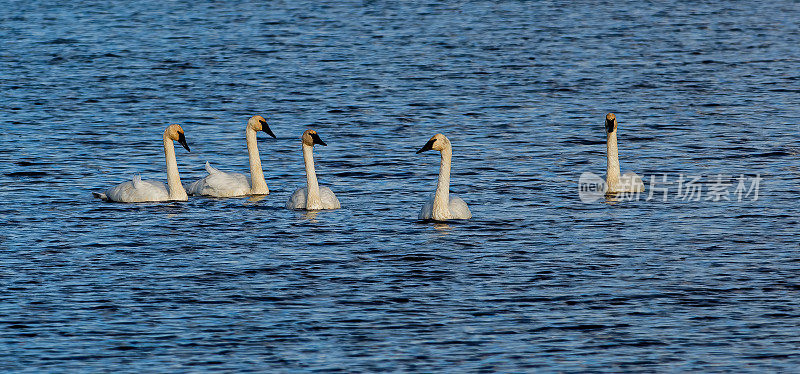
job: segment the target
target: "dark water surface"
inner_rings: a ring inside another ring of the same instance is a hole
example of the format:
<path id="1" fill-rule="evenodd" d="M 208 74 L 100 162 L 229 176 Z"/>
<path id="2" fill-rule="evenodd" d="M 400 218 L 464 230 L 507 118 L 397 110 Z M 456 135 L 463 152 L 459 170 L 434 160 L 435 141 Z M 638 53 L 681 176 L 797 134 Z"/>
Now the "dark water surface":
<path id="1" fill-rule="evenodd" d="M 4 371 L 409 371 L 795 371 L 800 365 L 800 142 L 800 5 L 797 1 L 684 3 L 462 2 L 457 5 L 417 2 L 96 2 L 9 2 L 0 10 L 0 199 L 0 288 L 0 368 Z M 259 145 L 271 194 L 263 200 L 192 198 L 184 204 L 106 204 L 90 196 L 140 172 L 144 178 L 165 180 L 161 134 L 168 123 L 182 124 L 193 152 L 176 151 L 184 183 L 201 178 L 206 159 L 223 170 L 247 172 L 243 130 L 248 116 L 265 115 L 279 139 L 261 139 Z M 580 202 L 576 185 L 581 172 L 605 173 L 604 114 L 614 111 L 619 119 L 622 169 L 649 175 L 761 175 L 757 201 L 654 200 Z M 438 225 L 415 220 L 418 210 L 435 185 L 438 156 L 413 153 L 438 131 L 448 135 L 454 146 L 452 191 L 471 204 L 473 220 Z M 290 193 L 305 182 L 298 136 L 312 126 L 329 145 L 315 150 L 320 181 L 338 193 L 343 209 L 307 215 L 282 208 Z"/>

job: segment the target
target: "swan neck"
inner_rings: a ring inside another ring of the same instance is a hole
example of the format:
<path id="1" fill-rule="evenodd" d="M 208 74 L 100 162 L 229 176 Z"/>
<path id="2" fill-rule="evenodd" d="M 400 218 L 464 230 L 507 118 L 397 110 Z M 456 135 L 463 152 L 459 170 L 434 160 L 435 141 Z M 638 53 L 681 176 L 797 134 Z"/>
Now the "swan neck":
<path id="1" fill-rule="evenodd" d="M 178 169 L 173 141 L 168 136 L 166 132 L 163 137 L 165 157 L 166 158 L 167 176 L 169 195 L 170 200 L 177 200 L 184 201 L 188 200 L 188 196 L 181 182 Z"/>
<path id="2" fill-rule="evenodd" d="M 435 193 L 433 207 L 433 219 L 438 220 L 443 220 L 452 218 L 449 208 L 449 196 L 450 176 L 452 153 L 452 148 L 448 145 L 445 149 L 441 151 L 441 161 L 436 192 Z"/>
<path id="3" fill-rule="evenodd" d="M 615 192 L 619 189 L 620 175 L 620 170 L 617 141 L 617 131 L 615 130 L 607 135 L 607 164 L 606 183 L 608 188 L 608 192 Z"/>
<path id="4" fill-rule="evenodd" d="M 249 158 L 251 181 L 251 194 L 261 195 L 262 194 L 269 194 L 269 190 L 266 184 L 261 162 L 257 144 L 257 135 L 256 131 L 248 126 L 246 129 L 246 139 Z"/>
<path id="5" fill-rule="evenodd" d="M 313 146 L 303 144 L 303 154 L 306 172 L 307 186 L 306 209 L 313 210 L 322 209 L 322 205 L 319 187 L 316 175 L 313 156 Z"/>

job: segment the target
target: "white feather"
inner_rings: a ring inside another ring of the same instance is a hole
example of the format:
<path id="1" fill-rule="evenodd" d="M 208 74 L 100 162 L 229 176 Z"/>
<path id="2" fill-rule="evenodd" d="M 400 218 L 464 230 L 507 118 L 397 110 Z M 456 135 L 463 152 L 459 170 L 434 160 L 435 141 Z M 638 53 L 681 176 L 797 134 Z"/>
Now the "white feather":
<path id="1" fill-rule="evenodd" d="M 165 201 L 169 200 L 169 192 L 167 186 L 162 182 L 154 180 L 142 180 L 139 175 L 135 175 L 132 181 L 125 182 L 108 189 L 105 193 L 107 200 L 119 202 L 150 202 Z"/>
<path id="2" fill-rule="evenodd" d="M 642 192 L 646 189 L 641 177 L 632 172 L 626 172 L 620 176 L 620 168 L 617 138 L 617 134 L 618 126 L 616 117 L 612 112 L 606 115 L 606 122 L 613 121 L 613 128 L 611 132 L 608 132 L 608 125 L 606 126 L 607 140 L 607 152 L 606 193 L 611 195 L 619 193 Z"/>
<path id="3" fill-rule="evenodd" d="M 296 189 L 289 199 L 286 204 L 286 209 L 302 210 L 306 209 L 306 200 L 308 192 L 307 187 Z M 322 209 L 325 210 L 342 208 L 338 199 L 330 188 L 323 186 L 319 187 L 320 193 L 320 197 L 322 204 Z"/>
<path id="4" fill-rule="evenodd" d="M 200 195 L 218 197 L 227 197 L 244 196 L 250 194 L 251 188 L 250 183 L 245 175 L 241 173 L 227 172 L 221 171 L 212 167 L 207 161 L 205 167 L 208 173 L 205 177 L 190 184 L 187 189 L 187 193 L 191 195 Z"/>
<path id="5" fill-rule="evenodd" d="M 142 180 L 139 175 L 134 175 L 131 181 L 124 182 L 113 187 L 102 193 L 93 193 L 93 196 L 109 201 L 132 203 L 145 202 L 178 201 L 186 201 L 188 198 L 185 190 L 181 183 L 176 160 L 173 141 L 179 133 L 183 132 L 179 125 L 174 124 L 167 127 L 163 135 L 163 139 L 167 170 L 167 177 L 169 185 L 165 185 L 163 182 L 154 180 Z"/>
<path id="6" fill-rule="evenodd" d="M 451 194 L 449 197 L 448 209 L 449 208 L 452 219 L 469 219 L 473 217 L 465 201 L 459 197 Z M 435 193 L 432 193 L 424 204 L 418 216 L 419 219 L 425 220 L 429 220 L 433 219 L 433 204 L 434 206 Z"/>

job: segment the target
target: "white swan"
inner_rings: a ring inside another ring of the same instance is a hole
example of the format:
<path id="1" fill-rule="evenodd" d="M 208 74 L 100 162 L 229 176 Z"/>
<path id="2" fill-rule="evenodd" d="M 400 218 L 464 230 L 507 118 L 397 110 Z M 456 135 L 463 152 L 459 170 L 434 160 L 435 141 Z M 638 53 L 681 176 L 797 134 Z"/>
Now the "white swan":
<path id="1" fill-rule="evenodd" d="M 286 203 L 286 208 L 291 209 L 317 210 L 338 209 L 342 206 L 330 188 L 318 186 L 313 159 L 313 147 L 316 143 L 324 146 L 328 145 L 320 139 L 316 131 L 308 129 L 304 132 L 301 138 L 302 142 L 302 148 L 306 171 L 307 187 L 297 189 Z"/>
<path id="2" fill-rule="evenodd" d="M 167 171 L 168 188 L 163 182 L 151 180 L 142 180 L 139 175 L 135 175 L 132 181 L 124 182 L 109 189 L 104 193 L 93 193 L 94 196 L 108 201 L 123 202 L 150 202 L 173 201 L 188 201 L 187 194 L 180 180 L 173 141 L 177 141 L 189 152 L 189 147 L 186 142 L 183 129 L 177 124 L 169 125 L 163 135 L 163 140 Z"/>
<path id="3" fill-rule="evenodd" d="M 450 219 L 470 219 L 472 215 L 466 203 L 460 198 L 454 195 L 450 195 L 449 189 L 452 152 L 452 147 L 448 138 L 441 134 L 435 134 L 416 154 L 429 150 L 436 150 L 441 152 L 441 162 L 438 180 L 437 189 L 423 206 L 419 214 L 419 219 L 440 221 L 444 221 Z"/>
<path id="4" fill-rule="evenodd" d="M 617 121 L 614 113 L 608 113 L 606 117 L 605 128 L 607 135 L 607 163 L 606 186 L 607 186 L 606 195 L 612 195 L 621 193 L 640 192 L 644 192 L 644 185 L 641 178 L 636 174 L 632 172 L 627 172 L 620 176 L 620 169 L 617 142 Z"/>
<path id="5" fill-rule="evenodd" d="M 190 184 L 187 190 L 190 195 L 200 195 L 216 197 L 229 197 L 251 195 L 266 195 L 270 193 L 265 180 L 257 145 L 257 139 L 256 135 L 258 131 L 263 131 L 274 138 L 276 138 L 263 117 L 256 115 L 249 119 L 245 130 L 247 147 L 249 156 L 251 178 L 249 182 L 244 174 L 224 172 L 214 168 L 207 162 L 205 166 L 208 175 Z"/>

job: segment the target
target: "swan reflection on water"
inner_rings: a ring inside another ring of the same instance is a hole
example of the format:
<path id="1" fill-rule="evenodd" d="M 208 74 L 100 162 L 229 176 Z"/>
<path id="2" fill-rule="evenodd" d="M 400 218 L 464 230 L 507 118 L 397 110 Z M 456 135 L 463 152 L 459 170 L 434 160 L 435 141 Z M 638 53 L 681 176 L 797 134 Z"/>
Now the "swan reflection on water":
<path id="1" fill-rule="evenodd" d="M 250 203 L 256 203 L 260 201 L 265 199 L 268 195 L 262 194 L 258 195 L 251 195 L 247 197 L 247 201 Z"/>
<path id="2" fill-rule="evenodd" d="M 446 223 L 442 222 L 436 222 L 438 223 L 434 223 L 433 227 L 437 232 L 437 236 L 439 237 L 443 237 L 449 234 L 452 230 L 452 226 Z"/>
<path id="3" fill-rule="evenodd" d="M 183 216 L 188 213 L 191 213 L 191 208 L 184 204 L 177 202 L 173 202 L 173 203 L 155 206 L 156 210 L 160 212 L 166 213 L 166 217 L 169 219 L 178 218 Z"/>
<path id="4" fill-rule="evenodd" d="M 321 139 L 315 130 L 310 129 L 305 131 L 301 137 L 303 155 L 304 159 L 307 183 L 307 186 L 296 190 L 289 199 L 286 204 L 286 209 L 303 210 L 308 210 L 339 209 L 341 206 L 340 202 L 330 188 L 323 186 L 319 186 L 315 170 L 313 156 L 313 149 L 314 145 L 328 146 Z"/>
<path id="5" fill-rule="evenodd" d="M 614 205 L 618 203 L 619 203 L 620 199 L 617 195 L 606 195 L 605 198 L 605 203 L 610 205 Z"/>
<path id="6" fill-rule="evenodd" d="M 207 173 L 205 177 L 190 184 L 187 191 L 190 195 L 199 195 L 217 197 L 233 197 L 251 195 L 265 195 L 270 193 L 266 183 L 257 144 L 257 132 L 262 131 L 273 138 L 277 138 L 269 127 L 265 119 L 261 116 L 256 115 L 249 118 L 245 131 L 247 148 L 249 157 L 250 173 L 250 179 L 245 175 L 241 173 L 222 171 L 212 167 L 207 160 L 205 167 Z"/>
<path id="7" fill-rule="evenodd" d="M 176 123 L 167 127 L 163 135 L 163 145 L 166 162 L 167 178 L 167 185 L 158 180 L 142 180 L 138 174 L 134 176 L 133 180 L 119 184 L 102 193 L 93 192 L 94 196 L 106 201 L 129 203 L 152 202 L 181 201 L 187 201 L 188 197 L 180 179 L 173 141 L 176 141 L 188 151 L 190 151 L 182 127 Z"/>
<path id="8" fill-rule="evenodd" d="M 302 216 L 303 218 L 308 220 L 313 223 L 314 223 L 318 222 L 316 218 L 320 211 L 318 210 L 307 210 L 303 212 Z"/>
<path id="9" fill-rule="evenodd" d="M 470 219 L 472 215 L 465 201 L 458 196 L 450 194 L 450 177 L 452 153 L 452 146 L 448 138 L 441 134 L 436 134 L 420 149 L 416 153 L 418 154 L 430 150 L 440 151 L 441 155 L 441 161 L 437 187 L 435 191 L 424 204 L 419 214 L 418 218 L 428 220 L 444 221 L 450 219 Z"/>

